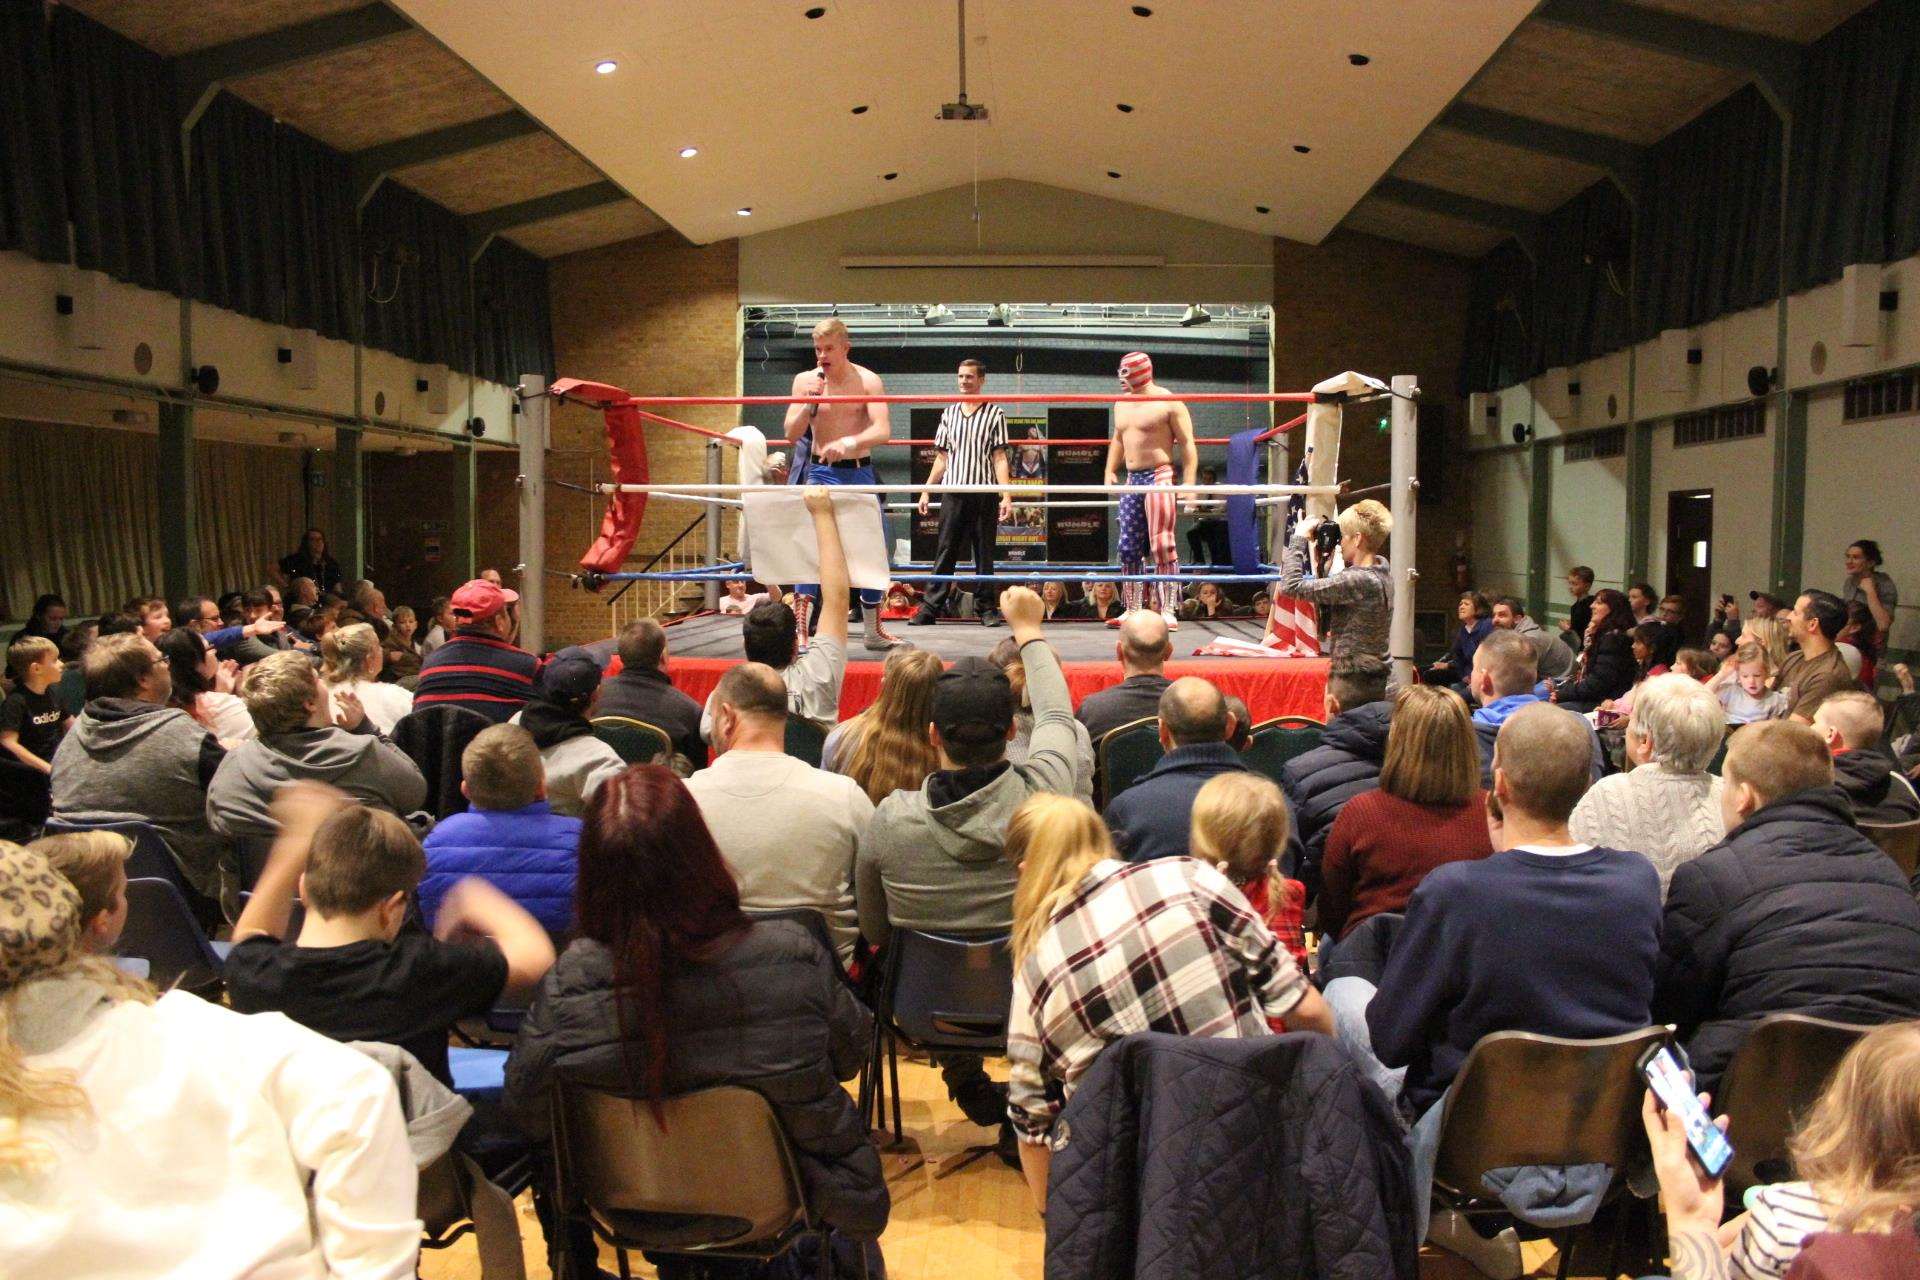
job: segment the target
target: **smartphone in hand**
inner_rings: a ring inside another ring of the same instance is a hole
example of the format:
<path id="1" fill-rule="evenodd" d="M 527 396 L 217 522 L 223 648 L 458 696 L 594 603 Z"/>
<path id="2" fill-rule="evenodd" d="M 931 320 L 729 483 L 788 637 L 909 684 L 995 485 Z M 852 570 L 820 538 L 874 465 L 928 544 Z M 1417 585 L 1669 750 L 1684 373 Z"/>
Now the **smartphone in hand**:
<path id="1" fill-rule="evenodd" d="M 1714 1121 L 1694 1090 L 1691 1079 L 1668 1044 L 1663 1043 L 1651 1049 L 1641 1057 L 1637 1067 L 1664 1110 L 1679 1114 L 1693 1155 L 1709 1178 L 1720 1178 L 1733 1156 L 1733 1148 L 1727 1136 Z"/>

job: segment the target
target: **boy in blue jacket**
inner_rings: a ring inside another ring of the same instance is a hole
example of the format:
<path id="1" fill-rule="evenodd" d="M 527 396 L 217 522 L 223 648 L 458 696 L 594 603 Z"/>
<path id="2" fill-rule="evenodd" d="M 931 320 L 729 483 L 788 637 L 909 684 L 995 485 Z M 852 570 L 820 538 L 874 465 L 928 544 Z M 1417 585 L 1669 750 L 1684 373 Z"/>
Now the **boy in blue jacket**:
<path id="1" fill-rule="evenodd" d="M 443 819 L 424 841 L 428 869 L 417 890 L 422 914 L 431 927 L 443 897 L 460 879 L 473 875 L 487 880 L 526 909 L 557 939 L 571 933 L 581 818 L 553 814 L 545 798 L 545 779 L 540 752 L 528 731 L 515 725 L 493 725 L 476 736 L 462 754 L 463 790 L 471 808 Z"/>

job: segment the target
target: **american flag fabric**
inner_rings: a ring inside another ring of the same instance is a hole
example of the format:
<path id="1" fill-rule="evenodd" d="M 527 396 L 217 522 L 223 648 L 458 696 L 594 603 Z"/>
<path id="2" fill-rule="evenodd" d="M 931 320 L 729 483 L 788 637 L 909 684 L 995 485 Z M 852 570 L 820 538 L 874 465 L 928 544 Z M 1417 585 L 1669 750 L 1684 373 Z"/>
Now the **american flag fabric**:
<path id="1" fill-rule="evenodd" d="M 1132 863 L 1109 859 L 1097 863 L 1053 915 L 1048 927 L 1015 973 L 1008 1035 L 1009 1119 L 1027 1140 L 1043 1141 L 1077 1080 L 1108 1042 L 1142 1031 L 1235 1038 L 1269 1034 L 1269 1017 L 1282 1017 L 1297 1004 L 1307 987 L 1300 968 L 1242 894 L 1221 872 L 1193 858 L 1175 857 Z"/>
<path id="2" fill-rule="evenodd" d="M 1317 611 L 1311 603 L 1275 591 L 1262 646 L 1278 651 L 1277 656 L 1316 657 L 1321 655 L 1318 633 Z M 1290 542 L 1296 526 L 1305 516 L 1305 496 L 1297 493 L 1290 496 L 1286 510 L 1282 543 Z M 1291 482 L 1298 487 L 1308 484 L 1309 462 L 1312 450 L 1308 446 Z"/>
<path id="3" fill-rule="evenodd" d="M 1129 389 L 1137 391 L 1151 382 L 1153 375 L 1153 368 L 1151 359 L 1145 352 L 1130 352 L 1122 358 L 1118 370 L 1120 382 Z"/>

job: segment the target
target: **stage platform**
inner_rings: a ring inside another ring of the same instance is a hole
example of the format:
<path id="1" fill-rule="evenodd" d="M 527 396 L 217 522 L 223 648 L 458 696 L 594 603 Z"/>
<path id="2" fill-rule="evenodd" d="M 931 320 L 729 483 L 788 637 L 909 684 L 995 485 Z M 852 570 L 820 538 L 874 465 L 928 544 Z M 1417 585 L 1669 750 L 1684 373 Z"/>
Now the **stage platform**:
<path id="1" fill-rule="evenodd" d="M 1282 714 L 1323 718 L 1327 659 L 1272 659 L 1195 656 L 1194 651 L 1220 635 L 1258 642 L 1263 626 L 1255 620 L 1214 622 L 1185 621 L 1173 635 L 1174 656 L 1168 665 L 1169 676 L 1200 675 L 1246 702 L 1256 723 Z M 700 613 L 668 624 L 668 673 L 677 687 L 702 704 L 725 671 L 743 659 L 739 617 Z M 1100 623 L 1076 621 L 1048 623 L 1045 636 L 1061 657 L 1075 706 L 1087 695 L 1118 682 L 1122 673 L 1115 654 L 1116 632 Z M 1009 633 L 1005 628 L 986 628 L 973 621 L 949 621 L 930 627 L 909 627 L 902 621 L 888 623 L 888 629 L 950 662 L 964 656 L 984 656 Z M 885 656 L 865 654 L 857 625 L 852 631 L 840 710 L 843 719 L 859 713 L 876 698 Z M 613 642 L 609 639 L 587 647 L 604 661 L 612 658 Z"/>

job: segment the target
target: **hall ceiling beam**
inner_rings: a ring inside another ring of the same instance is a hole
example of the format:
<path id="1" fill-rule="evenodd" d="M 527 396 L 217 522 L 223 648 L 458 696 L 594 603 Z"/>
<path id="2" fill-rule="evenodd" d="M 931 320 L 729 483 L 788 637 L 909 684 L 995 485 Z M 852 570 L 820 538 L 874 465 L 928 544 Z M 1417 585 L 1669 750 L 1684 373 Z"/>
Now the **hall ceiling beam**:
<path id="1" fill-rule="evenodd" d="M 225 83 L 294 66 L 399 35 L 413 29 L 406 18 L 383 3 L 376 3 L 205 48 L 174 59 L 172 65 L 177 96 L 185 127 L 190 130 Z"/>
<path id="2" fill-rule="evenodd" d="M 520 110 L 510 110 L 495 115 L 418 134 L 364 149 L 350 155 L 357 205 L 364 206 L 387 176 L 397 170 L 461 155 L 542 132 L 539 124 Z"/>
<path id="3" fill-rule="evenodd" d="M 1789 114 L 1803 56 L 1802 46 L 1790 40 L 1724 26 L 1622 0 L 1544 0 L 1532 15 L 1532 19 L 1671 56 L 1738 73 L 1752 80 L 1782 116 Z"/>
<path id="4" fill-rule="evenodd" d="M 582 211 L 628 200 L 628 195 L 612 181 L 601 181 L 478 212 L 466 218 L 471 255 L 476 259 L 495 236 L 515 228 Z"/>
<path id="5" fill-rule="evenodd" d="M 1488 141 L 1602 169 L 1630 198 L 1637 192 L 1647 148 L 1602 135 L 1541 121 L 1473 103 L 1455 101 L 1435 122 L 1437 126 Z"/>

